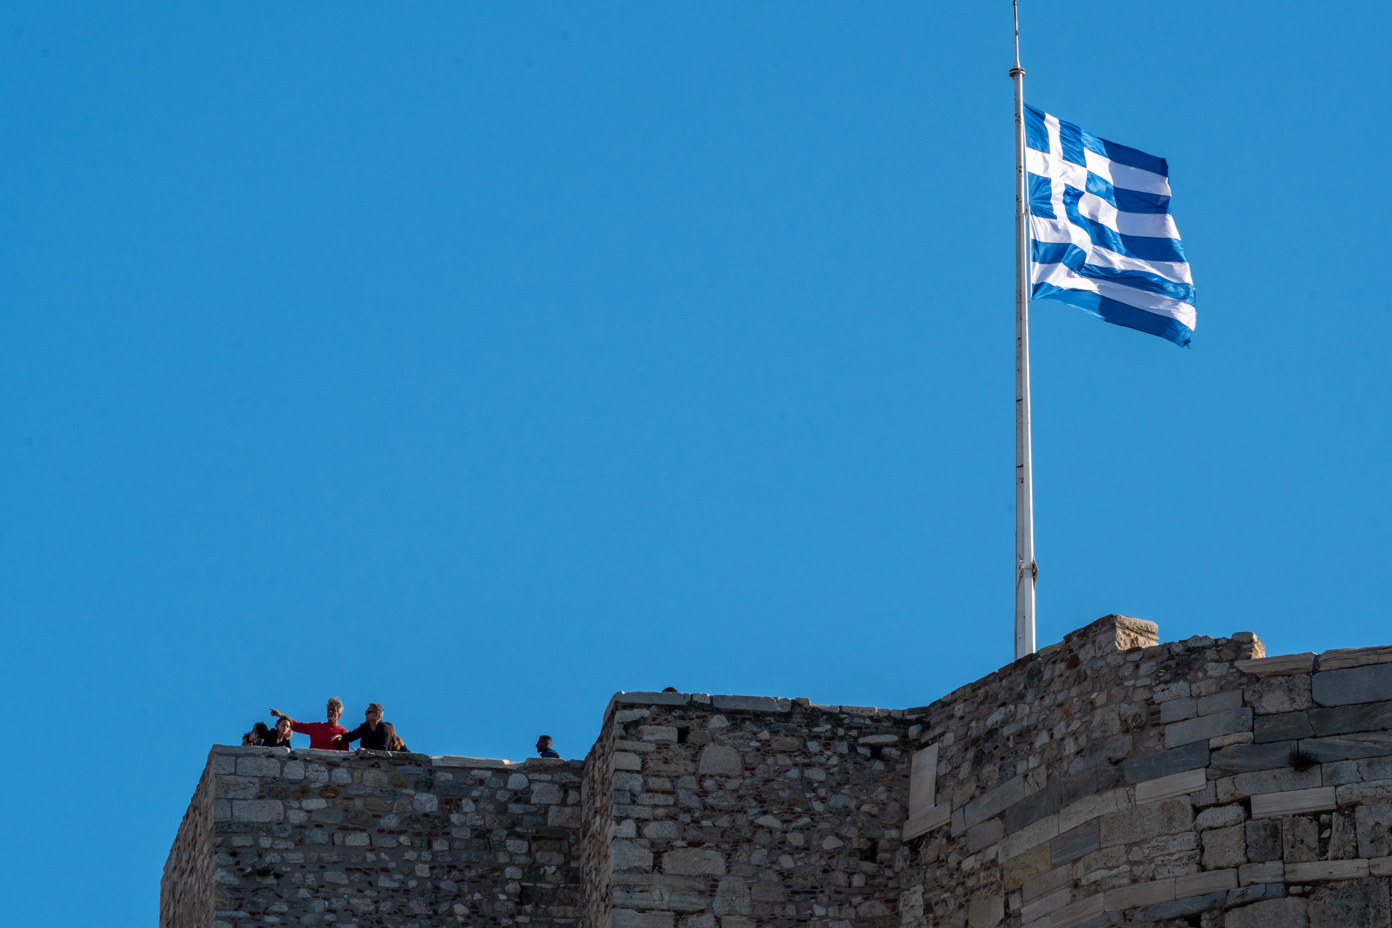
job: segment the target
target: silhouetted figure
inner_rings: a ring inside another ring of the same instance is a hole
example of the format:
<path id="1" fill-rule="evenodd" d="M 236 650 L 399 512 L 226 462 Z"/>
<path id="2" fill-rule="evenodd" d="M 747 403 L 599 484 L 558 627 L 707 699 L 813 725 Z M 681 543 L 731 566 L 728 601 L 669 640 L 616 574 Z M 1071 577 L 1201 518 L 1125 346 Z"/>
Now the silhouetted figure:
<path id="1" fill-rule="evenodd" d="M 547 758 L 559 758 L 560 756 L 557 752 L 552 749 L 552 738 L 548 735 L 541 735 L 538 740 L 536 745 L 536 749 L 540 757 Z"/>
<path id="2" fill-rule="evenodd" d="M 335 742 L 341 742 L 344 746 L 353 741 L 361 740 L 361 748 L 375 750 L 388 750 L 388 729 L 382 720 L 384 711 L 380 704 L 370 703 L 365 712 L 365 721 L 351 732 L 335 736 Z"/>

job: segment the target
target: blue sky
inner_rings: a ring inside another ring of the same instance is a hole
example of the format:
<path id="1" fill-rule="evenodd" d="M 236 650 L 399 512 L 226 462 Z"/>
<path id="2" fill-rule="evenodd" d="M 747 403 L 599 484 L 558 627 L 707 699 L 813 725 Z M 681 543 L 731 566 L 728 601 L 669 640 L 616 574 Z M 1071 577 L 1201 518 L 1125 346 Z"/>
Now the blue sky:
<path id="1" fill-rule="evenodd" d="M 925 704 L 1011 660 L 1013 505 L 1013 141 L 1009 4 L 143 4 L 121 8 L 19 2 L 0 27 L 0 591 L 7 627 L 0 685 L 20 750 L 0 783 L 15 925 L 153 924 L 162 864 L 211 743 L 232 743 L 271 706 L 311 719 L 337 694 L 353 720 L 378 700 L 414 750 L 522 759 L 544 729 L 566 756 L 584 756 L 610 693 L 667 687 L 901 707 Z M 1158 621 L 1163 639 L 1254 630 L 1274 653 L 1389 643 L 1384 596 L 1392 304 L 1385 283 L 1390 8 L 1385 4 L 1080 3 L 1027 3 L 1021 17 L 1028 102 L 1106 137 L 1169 159 L 1176 217 L 1198 283 L 1198 329 L 1189 351 L 1043 301 L 1032 328 L 1040 645 L 1112 611 Z"/>

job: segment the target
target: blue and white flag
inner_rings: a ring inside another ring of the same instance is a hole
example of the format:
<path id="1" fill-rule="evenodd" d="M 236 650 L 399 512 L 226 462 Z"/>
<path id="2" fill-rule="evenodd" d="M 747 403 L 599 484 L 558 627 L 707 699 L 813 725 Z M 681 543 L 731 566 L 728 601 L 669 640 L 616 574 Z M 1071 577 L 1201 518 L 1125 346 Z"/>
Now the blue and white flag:
<path id="1" fill-rule="evenodd" d="M 1055 298 L 1112 322 L 1169 339 L 1182 346 L 1188 345 L 1195 327 L 1194 285 L 1177 229 L 1169 212 L 1170 193 L 1166 160 L 1093 136 L 1072 124 L 1026 106 L 1026 166 L 1029 184 L 1033 298 Z"/>

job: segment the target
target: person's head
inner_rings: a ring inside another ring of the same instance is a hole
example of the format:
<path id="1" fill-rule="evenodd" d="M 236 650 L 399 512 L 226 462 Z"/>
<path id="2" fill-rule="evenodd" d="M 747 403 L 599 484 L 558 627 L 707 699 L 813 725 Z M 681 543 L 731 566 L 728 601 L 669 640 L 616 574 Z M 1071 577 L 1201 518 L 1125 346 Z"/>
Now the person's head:
<path id="1" fill-rule="evenodd" d="M 268 737 L 270 731 L 264 722 L 259 721 L 253 724 L 253 729 L 244 735 L 242 742 L 242 746 L 252 746 L 258 741 Z"/>
<path id="2" fill-rule="evenodd" d="M 374 703 L 370 703 L 364 713 L 366 722 L 374 728 L 383 722 L 384 710 L 380 704 Z"/>
<path id="3" fill-rule="evenodd" d="M 336 724 L 342 715 L 343 711 L 343 705 L 340 699 L 336 697 L 332 697 L 327 700 L 326 709 L 327 720 L 331 723 Z"/>
<path id="4" fill-rule="evenodd" d="M 275 726 L 277 733 L 281 736 L 282 740 L 288 739 L 291 734 L 291 724 L 290 719 L 281 717 L 276 721 Z"/>
<path id="5" fill-rule="evenodd" d="M 552 738 L 548 735 L 541 735 L 538 739 L 536 746 L 536 750 L 539 752 L 545 751 L 551 749 L 552 745 Z"/>

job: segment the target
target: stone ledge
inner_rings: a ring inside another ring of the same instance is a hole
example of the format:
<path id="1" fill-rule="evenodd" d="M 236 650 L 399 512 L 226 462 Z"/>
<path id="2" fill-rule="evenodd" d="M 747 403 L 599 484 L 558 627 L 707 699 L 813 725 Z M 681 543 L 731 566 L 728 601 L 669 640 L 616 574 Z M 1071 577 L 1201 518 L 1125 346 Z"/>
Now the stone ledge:
<path id="1" fill-rule="evenodd" d="M 1234 666 L 1243 671 L 1260 677 L 1309 673 L 1313 671 L 1316 654 L 1312 652 L 1304 652 L 1299 654 L 1281 655 L 1235 661 Z"/>

